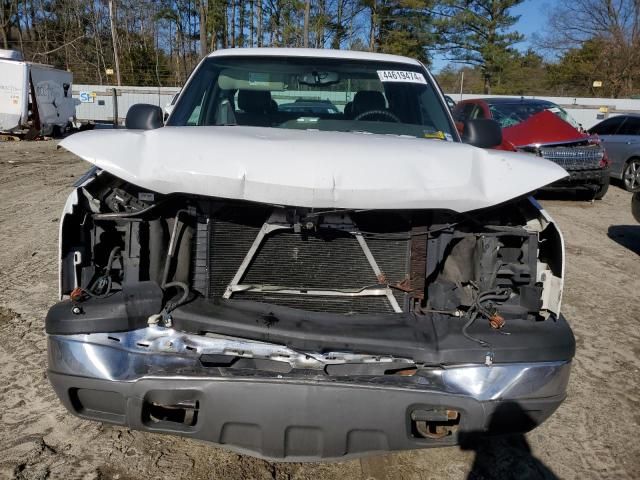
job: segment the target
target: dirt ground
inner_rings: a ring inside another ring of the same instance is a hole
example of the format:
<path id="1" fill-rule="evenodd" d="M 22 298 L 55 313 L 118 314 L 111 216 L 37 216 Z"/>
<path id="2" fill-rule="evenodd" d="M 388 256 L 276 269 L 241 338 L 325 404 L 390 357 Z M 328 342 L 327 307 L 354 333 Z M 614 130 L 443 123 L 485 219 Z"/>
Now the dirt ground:
<path id="1" fill-rule="evenodd" d="M 54 141 L 40 142 L 0 142 L 0 478 L 31 479 L 59 478 L 106 479 L 199 479 L 203 478 L 238 479 L 366 479 L 557 478 L 575 479 L 606 478 L 639 478 L 640 474 L 640 227 L 630 215 L 630 194 L 613 186 L 602 202 L 584 202 L 569 196 L 542 201 L 557 221 L 565 234 L 567 261 L 564 313 L 575 331 L 578 346 L 566 402 L 546 423 L 528 435 L 481 442 L 464 449 L 456 447 L 408 452 L 339 463 L 305 464 L 273 464 L 186 439 L 139 432 L 78 419 L 67 413 L 58 401 L 46 378 L 46 343 L 43 320 L 48 307 L 56 300 L 58 217 L 73 180 L 86 170 L 86 165 L 71 154 L 57 149 Z"/>

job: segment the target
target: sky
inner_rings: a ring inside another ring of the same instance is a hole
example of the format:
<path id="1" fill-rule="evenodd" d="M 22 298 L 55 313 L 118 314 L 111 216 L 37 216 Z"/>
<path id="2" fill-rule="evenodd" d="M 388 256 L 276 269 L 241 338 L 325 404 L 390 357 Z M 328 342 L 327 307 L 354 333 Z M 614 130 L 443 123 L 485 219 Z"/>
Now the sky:
<path id="1" fill-rule="evenodd" d="M 523 3 L 513 8 L 512 15 L 520 15 L 520 19 L 512 29 L 518 31 L 525 36 L 525 40 L 515 46 L 520 50 L 525 50 L 531 46 L 530 41 L 534 33 L 542 31 L 545 26 L 547 18 L 547 12 L 553 7 L 555 3 L 562 0 L 525 0 Z M 440 56 L 433 59 L 432 70 L 437 72 L 449 62 Z"/>

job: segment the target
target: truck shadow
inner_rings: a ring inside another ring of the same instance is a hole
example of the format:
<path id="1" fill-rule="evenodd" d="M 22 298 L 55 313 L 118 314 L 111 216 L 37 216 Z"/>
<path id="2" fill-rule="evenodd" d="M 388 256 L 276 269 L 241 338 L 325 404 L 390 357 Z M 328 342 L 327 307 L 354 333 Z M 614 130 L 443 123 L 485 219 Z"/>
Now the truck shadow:
<path id="1" fill-rule="evenodd" d="M 608 237 L 620 245 L 637 254 L 640 255 L 640 225 L 611 225 L 608 229 Z"/>
<path id="2" fill-rule="evenodd" d="M 498 406 L 489 425 L 489 433 L 481 432 L 461 432 L 459 436 L 461 450 L 471 450 L 475 452 L 474 462 L 466 480 L 505 480 L 509 479 L 528 480 L 557 480 L 558 478 L 551 469 L 534 456 L 524 434 L 502 434 L 501 432 L 517 430 L 530 431 L 536 424 L 516 402 L 510 402 Z"/>

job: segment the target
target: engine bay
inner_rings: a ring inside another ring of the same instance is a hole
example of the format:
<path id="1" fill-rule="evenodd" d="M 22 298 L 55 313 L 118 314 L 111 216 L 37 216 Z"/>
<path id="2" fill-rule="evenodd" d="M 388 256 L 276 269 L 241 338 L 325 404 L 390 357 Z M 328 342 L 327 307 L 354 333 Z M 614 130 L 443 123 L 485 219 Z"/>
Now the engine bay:
<path id="1" fill-rule="evenodd" d="M 136 187 L 102 171 L 93 180 L 78 189 L 77 201 L 62 224 L 61 297 L 69 299 L 75 317 L 86 319 L 88 331 L 122 331 L 152 324 L 179 327 L 197 334 L 208 331 L 206 318 L 219 316 L 215 309 L 235 307 L 252 311 L 266 328 L 287 318 L 302 318 L 310 331 L 351 317 L 352 322 L 392 325 L 394 315 L 415 318 L 443 319 L 466 338 L 484 348 L 489 343 L 473 334 L 476 329 L 499 331 L 513 322 L 538 322 L 558 317 L 562 274 L 561 237 L 554 224 L 544 217 L 528 197 L 505 205 L 463 214 L 439 210 L 317 210 L 177 194 L 161 195 Z M 224 334 L 243 336 L 241 325 L 251 314 Z M 326 341 L 333 349 L 350 343 Z M 210 330 L 220 332 L 225 329 L 215 324 Z M 81 325 L 72 317 L 68 324 Z M 313 346 L 323 346 L 321 338 Z"/>

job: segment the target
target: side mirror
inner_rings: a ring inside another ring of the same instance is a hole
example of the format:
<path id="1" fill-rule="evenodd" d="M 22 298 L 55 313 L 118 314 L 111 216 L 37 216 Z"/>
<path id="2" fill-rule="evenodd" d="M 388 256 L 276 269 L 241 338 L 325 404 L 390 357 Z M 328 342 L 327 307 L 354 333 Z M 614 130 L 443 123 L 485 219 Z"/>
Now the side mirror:
<path id="1" fill-rule="evenodd" d="M 127 113 L 125 121 L 125 127 L 128 129 L 148 130 L 160 128 L 164 125 L 163 118 L 163 113 L 161 108 L 157 106 L 149 104 L 135 104 L 130 107 Z"/>
<path id="2" fill-rule="evenodd" d="M 461 137 L 463 142 L 481 148 L 493 148 L 499 146 L 502 142 L 502 130 L 499 123 L 490 119 L 473 119 L 465 122 Z"/>

